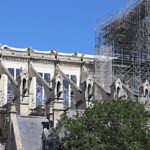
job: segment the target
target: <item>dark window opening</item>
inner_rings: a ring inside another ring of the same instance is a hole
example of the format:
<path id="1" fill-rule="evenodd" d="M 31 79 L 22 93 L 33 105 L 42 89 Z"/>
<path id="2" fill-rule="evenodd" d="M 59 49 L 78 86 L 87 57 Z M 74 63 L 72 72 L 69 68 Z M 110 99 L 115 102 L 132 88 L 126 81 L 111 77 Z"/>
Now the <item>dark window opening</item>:
<path id="1" fill-rule="evenodd" d="M 145 97 L 148 98 L 148 90 L 146 89 L 145 93 Z"/>
<path id="2" fill-rule="evenodd" d="M 60 82 L 57 82 L 57 98 L 61 97 L 60 96 Z"/>
<path id="3" fill-rule="evenodd" d="M 118 86 L 117 91 L 117 96 L 119 97 L 120 92 L 120 88 Z"/>
<path id="4" fill-rule="evenodd" d="M 23 82 L 22 88 L 23 94 L 24 96 L 27 90 L 26 86 L 27 82 L 26 84 L 26 79 L 24 77 Z"/>
<path id="5" fill-rule="evenodd" d="M 88 102 L 90 102 L 92 97 L 92 92 L 91 94 L 92 90 L 91 92 L 92 88 L 90 83 L 88 86 Z"/>

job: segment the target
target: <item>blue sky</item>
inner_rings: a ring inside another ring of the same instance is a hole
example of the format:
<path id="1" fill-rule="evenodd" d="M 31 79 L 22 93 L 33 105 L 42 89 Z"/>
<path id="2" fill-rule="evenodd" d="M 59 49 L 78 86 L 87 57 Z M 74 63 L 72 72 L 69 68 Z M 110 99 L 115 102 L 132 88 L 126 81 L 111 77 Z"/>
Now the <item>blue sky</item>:
<path id="1" fill-rule="evenodd" d="M 118 8 L 124 7 L 126 3 L 126 0 L 1 0 L 0 17 L 0 42 L 3 46 L 5 44 L 9 46 L 20 48 L 31 47 L 34 49 L 45 51 L 52 49 L 56 50 L 57 49 L 61 52 L 71 53 L 76 52 L 90 54 L 94 54 L 94 48 L 95 38 L 94 29 L 96 21 L 105 16 L 109 13 Z"/>

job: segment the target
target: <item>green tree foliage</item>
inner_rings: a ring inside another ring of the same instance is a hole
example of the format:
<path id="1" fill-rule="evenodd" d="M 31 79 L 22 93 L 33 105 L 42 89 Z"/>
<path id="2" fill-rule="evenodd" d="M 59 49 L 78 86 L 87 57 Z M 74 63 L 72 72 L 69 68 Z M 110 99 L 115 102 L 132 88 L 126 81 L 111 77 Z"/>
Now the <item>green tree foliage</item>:
<path id="1" fill-rule="evenodd" d="M 77 113 L 74 117 L 70 118 L 64 115 L 59 122 L 59 132 L 63 127 L 65 130 L 65 137 L 58 141 L 60 146 L 61 144 L 61 149 L 70 150 L 150 150 L 150 134 L 148 126 L 148 121 L 150 117 L 150 113 L 145 108 L 145 104 L 142 104 L 137 101 L 134 102 L 130 100 L 126 99 L 121 99 L 117 98 L 108 103 L 105 101 L 93 101 L 93 106 L 86 109 L 84 113 Z"/>

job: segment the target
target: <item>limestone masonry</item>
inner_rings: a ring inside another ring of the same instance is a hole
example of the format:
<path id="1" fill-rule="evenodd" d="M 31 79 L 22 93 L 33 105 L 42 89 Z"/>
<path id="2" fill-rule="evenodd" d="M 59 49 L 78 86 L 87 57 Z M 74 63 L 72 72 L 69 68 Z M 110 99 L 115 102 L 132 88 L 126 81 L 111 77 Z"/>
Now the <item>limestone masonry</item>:
<path id="1" fill-rule="evenodd" d="M 95 55 L 89 55 L 76 53 L 68 54 L 52 50 L 46 52 L 34 50 L 31 48 L 27 48 L 23 49 L 10 47 L 5 45 L 0 47 L 0 150 L 56 150 L 55 144 L 56 140 L 51 129 L 53 127 L 57 127 L 58 119 L 60 119 L 60 115 L 64 113 L 71 116 L 77 112 L 77 111 L 82 112 L 91 104 L 92 99 L 109 101 L 115 97 L 127 97 L 133 100 L 137 99 L 141 102 L 150 102 L 150 19 L 150 0 L 128 0 L 127 5 L 124 9 L 118 10 L 97 22 L 95 30 Z"/>

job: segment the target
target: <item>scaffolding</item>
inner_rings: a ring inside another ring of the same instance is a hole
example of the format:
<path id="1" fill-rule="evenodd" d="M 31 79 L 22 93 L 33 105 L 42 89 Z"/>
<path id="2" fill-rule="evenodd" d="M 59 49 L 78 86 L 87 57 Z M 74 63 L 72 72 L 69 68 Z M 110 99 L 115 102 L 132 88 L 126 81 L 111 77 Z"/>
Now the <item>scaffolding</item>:
<path id="1" fill-rule="evenodd" d="M 150 54 L 150 0 L 128 0 L 126 5 L 124 9 L 119 9 L 110 14 L 97 22 L 95 30 L 95 53 L 96 57 L 95 64 L 95 77 L 100 83 L 104 87 L 108 88 L 111 84 L 113 79 L 120 78 L 122 82 L 130 87 L 137 96 L 140 96 L 140 88 L 141 84 L 147 80 L 150 81 L 150 58 L 149 60 Z"/>

